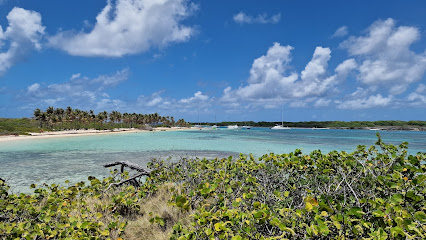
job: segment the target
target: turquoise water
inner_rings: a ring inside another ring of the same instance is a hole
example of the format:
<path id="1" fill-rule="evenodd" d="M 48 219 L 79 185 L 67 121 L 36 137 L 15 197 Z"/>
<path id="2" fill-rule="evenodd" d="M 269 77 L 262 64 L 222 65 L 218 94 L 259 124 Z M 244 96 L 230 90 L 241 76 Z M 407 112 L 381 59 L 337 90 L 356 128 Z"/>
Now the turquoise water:
<path id="1" fill-rule="evenodd" d="M 253 128 L 249 130 L 204 130 L 126 133 L 90 136 L 69 137 L 0 142 L 0 177 L 7 180 L 15 192 L 29 192 L 28 186 L 33 183 L 62 183 L 66 180 L 73 182 L 86 180 L 88 176 L 104 177 L 108 175 L 108 170 L 103 169 L 102 165 L 113 161 L 128 160 L 144 166 L 151 158 L 176 159 L 183 157 L 205 157 L 210 158 L 219 157 L 236 156 L 240 153 L 247 154 L 251 153 L 257 157 L 270 152 L 278 153 L 287 153 L 299 148 L 306 153 L 319 149 L 324 152 L 335 150 L 351 152 L 355 150 L 357 145 L 373 145 L 376 141 L 376 131 L 360 130 L 314 130 L 308 129 L 274 130 L 263 128 Z M 419 132 L 397 131 L 393 132 L 380 131 L 383 140 L 388 143 L 399 144 L 404 141 L 409 142 L 409 152 L 413 154 L 420 151 L 426 151 L 426 132 Z"/>

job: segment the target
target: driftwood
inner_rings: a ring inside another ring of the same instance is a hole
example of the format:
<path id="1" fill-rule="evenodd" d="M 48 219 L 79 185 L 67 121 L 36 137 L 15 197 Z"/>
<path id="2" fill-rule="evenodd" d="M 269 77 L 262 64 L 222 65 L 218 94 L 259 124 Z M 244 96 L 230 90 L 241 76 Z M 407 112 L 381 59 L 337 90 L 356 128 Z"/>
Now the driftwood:
<path id="1" fill-rule="evenodd" d="M 120 165 L 121 167 L 121 173 L 125 172 L 124 171 L 124 167 L 127 167 L 133 170 L 136 170 L 138 173 L 128 179 L 120 181 L 121 182 L 115 183 L 111 183 L 105 191 L 106 191 L 113 186 L 119 186 L 125 183 L 131 183 L 131 184 L 136 187 L 140 187 L 139 186 L 138 180 L 137 182 L 136 179 L 142 176 L 149 176 L 151 172 L 150 170 L 145 169 L 138 165 L 134 163 L 132 163 L 128 161 L 119 161 L 117 162 L 111 163 L 104 165 L 105 168 Z"/>

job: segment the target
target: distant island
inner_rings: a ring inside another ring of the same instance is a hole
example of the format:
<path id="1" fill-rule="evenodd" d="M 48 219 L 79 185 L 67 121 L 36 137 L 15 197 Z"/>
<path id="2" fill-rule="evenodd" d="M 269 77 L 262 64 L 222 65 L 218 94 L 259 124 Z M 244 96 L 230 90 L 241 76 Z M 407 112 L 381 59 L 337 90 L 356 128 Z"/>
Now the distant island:
<path id="1" fill-rule="evenodd" d="M 392 131 L 396 130 L 417 131 L 426 131 L 426 121 L 410 121 L 387 120 L 383 121 L 351 121 L 347 122 L 343 121 L 318 121 L 296 122 L 284 122 L 283 125 L 293 128 L 319 128 L 342 129 L 354 129 L 377 130 L 388 130 Z M 195 124 L 212 126 L 213 125 L 221 126 L 236 125 L 241 126 L 264 127 L 272 127 L 276 125 L 281 125 L 281 122 L 269 122 L 263 121 L 259 122 L 247 121 L 241 121 L 237 122 L 231 122 L 209 123 L 189 123 L 194 126 Z"/>

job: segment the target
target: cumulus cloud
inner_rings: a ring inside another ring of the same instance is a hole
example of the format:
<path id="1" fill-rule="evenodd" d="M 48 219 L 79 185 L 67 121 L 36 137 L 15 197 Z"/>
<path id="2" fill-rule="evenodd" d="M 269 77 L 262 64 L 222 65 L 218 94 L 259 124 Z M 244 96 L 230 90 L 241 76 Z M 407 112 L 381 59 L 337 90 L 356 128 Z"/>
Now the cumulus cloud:
<path id="1" fill-rule="evenodd" d="M 416 106 L 426 106 L 426 94 L 420 94 L 416 92 L 412 92 L 414 93 L 409 94 L 406 99 L 409 105 Z"/>
<path id="2" fill-rule="evenodd" d="M 194 95 L 193 97 L 181 99 L 180 102 L 183 103 L 187 104 L 189 103 L 193 103 L 205 101 L 209 99 L 210 98 L 206 95 L 202 95 L 204 94 L 200 91 L 197 91 Z"/>
<path id="3" fill-rule="evenodd" d="M 347 35 L 348 33 L 348 27 L 346 26 L 342 26 L 338 28 L 332 36 L 332 38 L 343 37 Z"/>
<path id="4" fill-rule="evenodd" d="M 118 100 L 108 98 L 108 94 L 103 91 L 110 88 L 128 79 L 129 71 L 127 68 L 122 70 L 110 75 L 102 75 L 95 78 L 81 77 L 81 74 L 73 74 L 69 80 L 62 83 L 44 85 L 46 84 L 35 83 L 27 87 L 26 92 L 19 96 L 20 99 L 38 107 L 42 106 L 61 105 L 70 105 L 84 107 L 88 108 L 93 107 L 98 108 L 103 110 L 103 107 L 109 104 L 109 108 L 122 104 L 122 102 Z"/>
<path id="5" fill-rule="evenodd" d="M 275 24 L 279 22 L 281 18 L 281 14 L 280 13 L 273 15 L 269 17 L 268 16 L 267 14 L 260 14 L 256 16 L 250 16 L 243 12 L 239 12 L 239 13 L 234 15 L 233 18 L 234 21 L 240 24 L 254 24 L 252 23 L 266 24 L 270 23 Z"/>
<path id="6" fill-rule="evenodd" d="M 81 56 L 96 56 L 119 57 L 124 55 L 141 53 L 153 48 L 160 47 L 164 47 L 172 43 L 187 41 L 190 37 L 194 35 L 195 28 L 183 25 L 181 21 L 191 15 L 197 7 L 193 4 L 190 4 L 185 0 L 108 0 L 107 4 L 97 16 L 93 29 L 89 32 L 83 32 L 69 31 L 61 32 L 49 39 L 50 45 L 63 50 L 72 55 Z"/>
<path id="7" fill-rule="evenodd" d="M 294 107 L 299 106 L 304 106 L 318 98 L 324 98 L 329 94 L 337 91 L 336 87 L 342 79 L 345 79 L 347 75 L 357 66 L 353 59 L 346 60 L 337 66 L 333 75 L 330 75 L 327 70 L 329 61 L 331 57 L 331 51 L 329 48 L 317 47 L 311 59 L 300 74 L 292 70 L 291 64 L 291 56 L 292 46 L 283 46 L 278 43 L 274 43 L 268 50 L 266 54 L 254 60 L 251 68 L 249 77 L 246 85 L 234 90 L 230 87 L 225 89 L 220 100 L 230 107 L 237 107 L 239 101 L 249 101 L 251 106 L 265 106 L 274 107 L 279 106 L 282 102 L 291 100 Z M 328 100 L 323 99 L 323 104 Z"/>
<path id="8" fill-rule="evenodd" d="M 4 31 L 1 25 L 0 28 L 0 75 L 7 71 L 11 67 L 18 62 L 24 59 L 34 50 L 40 50 L 42 46 L 40 42 L 44 34 L 45 27 L 42 24 L 41 19 L 41 15 L 37 12 L 26 10 L 22 8 L 15 7 L 8 13 L 7 18 L 9 25 Z M 5 52 L 1 52 L 1 47 L 6 45 L 10 47 Z"/>
<path id="9" fill-rule="evenodd" d="M 209 107 L 211 107 L 214 100 L 207 95 L 203 94 L 201 91 L 197 91 L 193 96 L 187 98 L 177 99 L 161 96 L 166 92 L 162 91 L 158 91 L 153 93 L 149 96 L 142 95 L 138 97 L 136 105 L 139 109 L 146 111 L 151 111 L 164 110 L 168 112 L 189 112 L 198 111 L 200 112 L 209 111 Z"/>
<path id="10" fill-rule="evenodd" d="M 338 103 L 337 108 L 342 109 L 363 109 L 379 107 L 386 107 L 390 105 L 393 99 L 393 96 L 384 97 L 380 94 L 376 94 L 378 95 L 374 95 L 367 97 L 340 102 Z"/>
<path id="11" fill-rule="evenodd" d="M 341 43 L 341 47 L 347 49 L 349 54 L 358 58 L 359 63 L 357 79 L 362 83 L 368 86 L 380 86 L 388 89 L 389 93 L 393 95 L 397 95 L 405 92 L 409 85 L 422 79 L 426 70 L 426 53 L 415 53 L 409 49 L 412 44 L 420 39 L 420 33 L 418 29 L 414 27 L 404 26 L 397 27 L 393 19 L 379 20 L 372 24 L 367 30 L 367 35 L 357 37 L 353 36 Z"/>

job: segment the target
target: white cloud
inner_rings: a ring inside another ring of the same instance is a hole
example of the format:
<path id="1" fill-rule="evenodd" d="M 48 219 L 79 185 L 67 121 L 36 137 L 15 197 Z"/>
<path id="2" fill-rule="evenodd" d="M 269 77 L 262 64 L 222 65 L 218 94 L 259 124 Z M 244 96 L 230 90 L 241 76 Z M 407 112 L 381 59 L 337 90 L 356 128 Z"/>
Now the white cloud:
<path id="1" fill-rule="evenodd" d="M 110 1 L 97 16 L 95 25 L 89 33 L 71 31 L 61 32 L 49 39 L 50 45 L 63 50 L 72 55 L 83 56 L 97 56 L 120 57 L 124 55 L 141 53 L 153 48 L 160 47 L 164 47 L 172 43 L 187 41 L 195 32 L 194 28 L 181 24 L 181 21 L 191 15 L 196 8 L 195 4 L 190 4 L 185 0 L 122 0 Z"/>
<path id="2" fill-rule="evenodd" d="M 266 54 L 254 60 L 246 86 L 242 86 L 237 89 L 233 90 L 229 87 L 225 89 L 220 101 L 229 107 L 239 107 L 238 102 L 245 101 L 250 103 L 250 106 L 254 106 L 266 108 L 266 106 L 273 107 L 280 106 L 284 101 L 292 100 L 292 106 L 306 106 L 316 98 L 326 96 L 330 93 L 337 91 L 336 87 L 341 79 L 345 79 L 352 69 L 356 67 L 356 62 L 352 59 L 347 60 L 337 66 L 334 75 L 327 74 L 328 62 L 331 57 L 331 51 L 329 48 L 317 47 L 314 52 L 312 59 L 308 62 L 304 70 L 299 74 L 293 71 L 289 71 L 293 68 L 290 66 L 292 46 L 282 46 L 278 43 L 274 43 L 268 50 Z"/>
<path id="3" fill-rule="evenodd" d="M 206 95 L 203 95 L 201 91 L 197 91 L 194 95 L 193 97 L 181 99 L 179 102 L 181 103 L 190 104 L 200 102 L 206 101 L 210 98 Z"/>
<path id="4" fill-rule="evenodd" d="M 27 88 L 27 91 L 30 93 L 38 91 L 40 87 L 40 85 L 41 84 L 35 83 L 31 85 Z"/>
<path id="5" fill-rule="evenodd" d="M 81 73 L 76 73 L 78 74 L 73 74 L 71 77 L 71 79 L 79 78 L 81 75 Z"/>
<path id="6" fill-rule="evenodd" d="M 280 13 L 273 15 L 269 17 L 268 16 L 267 14 L 260 14 L 254 17 L 255 16 L 250 16 L 243 12 L 239 12 L 239 13 L 234 15 L 233 17 L 234 21 L 240 24 L 251 24 L 255 23 L 266 24 L 270 23 L 274 24 L 279 22 L 281 18 L 281 14 Z"/>
<path id="7" fill-rule="evenodd" d="M 337 108 L 342 109 L 363 109 L 379 107 L 386 107 L 390 105 L 393 99 L 393 96 L 384 97 L 380 94 L 376 94 L 378 95 L 357 99 L 344 101 L 339 103 L 337 107 Z"/>
<path id="8" fill-rule="evenodd" d="M 113 75 L 102 75 L 96 78 L 91 81 L 93 84 L 100 83 L 102 88 L 115 86 L 124 81 L 127 80 L 128 76 L 130 71 L 127 68 L 120 71 Z"/>
<path id="9" fill-rule="evenodd" d="M 420 94 L 416 92 L 412 92 L 414 93 L 409 94 L 406 99 L 408 104 L 412 106 L 426 106 L 426 95 Z"/>
<path id="10" fill-rule="evenodd" d="M 15 7 L 8 13 L 7 18 L 9 25 L 4 31 L 0 25 L 0 50 L 5 42 L 10 46 L 6 52 L 0 52 L 0 75 L 7 71 L 13 65 L 27 57 L 32 50 L 40 50 L 42 46 L 40 42 L 44 34 L 45 27 L 42 24 L 41 19 L 41 15 L 37 12 L 26 10 L 22 8 Z"/>
<path id="11" fill-rule="evenodd" d="M 332 36 L 332 38 L 339 37 L 343 37 L 347 35 L 348 33 L 348 27 L 346 26 L 342 26 L 338 28 Z"/>
<path id="12" fill-rule="evenodd" d="M 150 112 L 157 112 L 161 110 L 167 111 L 168 113 L 173 112 L 179 112 L 181 113 L 198 111 L 196 112 L 208 112 L 214 100 L 200 91 L 198 91 L 191 97 L 179 99 L 175 99 L 162 96 L 164 93 L 164 91 L 159 91 L 153 93 L 149 96 L 142 95 L 138 97 L 135 107 L 141 111 Z"/>
<path id="13" fill-rule="evenodd" d="M 416 41 L 420 39 L 420 34 L 418 29 L 414 27 L 403 26 L 397 27 L 393 19 L 388 19 L 384 21 L 377 21 L 368 28 L 365 36 L 356 37 L 352 36 L 347 40 L 343 42 L 340 46 L 347 49 L 350 55 L 358 57 L 360 63 L 358 69 L 357 79 L 362 83 L 369 86 L 380 86 L 388 89 L 389 93 L 393 95 L 397 95 L 405 92 L 409 85 L 422 79 L 426 69 L 426 52 L 418 54 L 410 50 L 410 46 Z"/>
<path id="14" fill-rule="evenodd" d="M 70 105 L 82 108 L 99 108 L 109 103 L 112 107 L 122 103 L 121 101 L 114 99 L 109 99 L 108 94 L 103 91 L 124 81 L 128 78 L 129 72 L 128 68 L 122 70 L 110 75 L 102 75 L 92 79 L 85 77 L 81 77 L 81 74 L 73 74 L 68 81 L 61 83 L 46 85 L 35 83 L 27 87 L 27 91 L 23 95 L 19 96 L 20 100 L 40 108 L 47 105 L 49 106 L 58 104 L 61 105 Z"/>
<path id="15" fill-rule="evenodd" d="M 289 104 L 290 107 L 295 108 L 303 108 L 307 107 L 307 102 L 299 100 L 300 101 L 294 101 Z"/>
<path id="16" fill-rule="evenodd" d="M 326 107 L 330 105 L 328 104 L 332 101 L 329 99 L 328 99 L 321 98 L 317 100 L 314 104 L 315 107 Z"/>
<path id="17" fill-rule="evenodd" d="M 102 111 L 106 110 L 110 111 L 111 110 L 115 110 L 120 109 L 125 107 L 126 105 L 123 101 L 116 99 L 108 99 L 104 98 L 106 99 L 102 99 L 96 103 L 96 107 L 94 107 L 98 110 L 102 110 Z"/>
<path id="18" fill-rule="evenodd" d="M 336 67 L 335 71 L 339 74 L 345 76 L 349 74 L 351 72 L 357 68 L 357 64 L 355 60 L 353 59 L 347 59 Z"/>
<path id="19" fill-rule="evenodd" d="M 416 90 L 416 93 L 421 93 L 419 94 L 423 93 L 426 93 L 426 85 L 424 84 L 419 84 L 419 85 Z"/>

